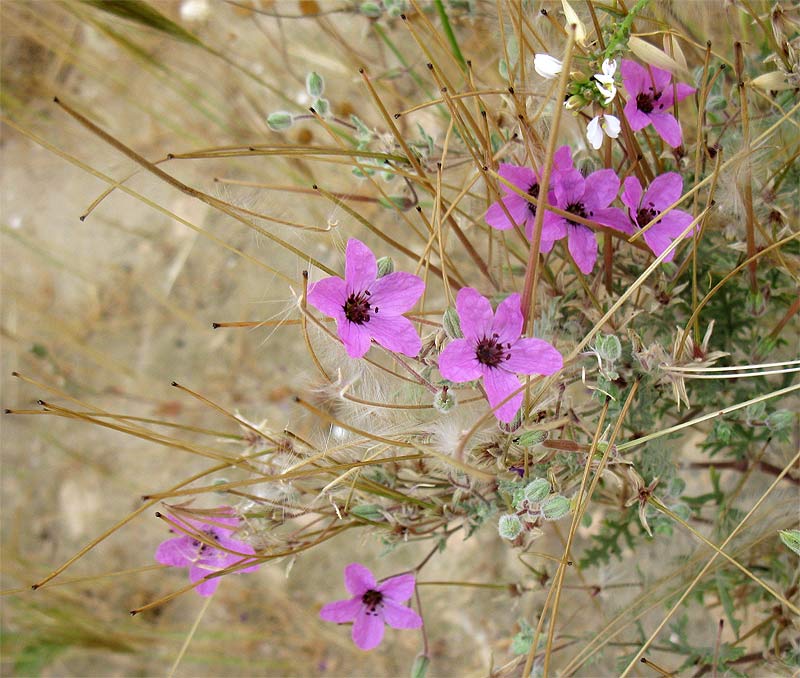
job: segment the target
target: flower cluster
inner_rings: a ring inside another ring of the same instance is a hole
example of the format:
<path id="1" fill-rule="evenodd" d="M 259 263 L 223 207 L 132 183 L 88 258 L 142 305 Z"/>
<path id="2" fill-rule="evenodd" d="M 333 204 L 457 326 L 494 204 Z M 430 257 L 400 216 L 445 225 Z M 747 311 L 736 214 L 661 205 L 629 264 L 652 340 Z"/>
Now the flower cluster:
<path id="1" fill-rule="evenodd" d="M 567 214 L 546 210 L 543 219 L 540 246 L 541 253 L 548 253 L 556 241 L 567 237 L 568 249 L 579 270 L 586 275 L 592 271 L 597 259 L 597 241 L 592 227 L 603 226 L 630 234 L 653 223 L 644 233 L 644 240 L 656 256 L 660 256 L 687 228 L 692 219 L 688 213 L 675 209 L 661 215 L 679 200 L 683 189 L 683 180 L 678 173 L 668 172 L 655 178 L 644 195 L 639 180 L 633 176 L 626 178 L 621 201 L 626 210 L 610 206 L 619 195 L 620 179 L 612 169 L 598 170 L 585 177 L 574 167 L 569 148 L 563 145 L 556 153 L 547 204 Z M 509 216 L 518 224 L 525 224 L 526 235 L 531 238 L 537 206 L 503 184 L 506 195 L 490 207 L 485 216 L 488 225 L 503 231 L 514 226 Z M 498 172 L 501 177 L 528 195 L 539 198 L 539 174 L 537 170 L 502 163 Z M 664 260 L 669 261 L 674 257 L 674 249 Z"/>

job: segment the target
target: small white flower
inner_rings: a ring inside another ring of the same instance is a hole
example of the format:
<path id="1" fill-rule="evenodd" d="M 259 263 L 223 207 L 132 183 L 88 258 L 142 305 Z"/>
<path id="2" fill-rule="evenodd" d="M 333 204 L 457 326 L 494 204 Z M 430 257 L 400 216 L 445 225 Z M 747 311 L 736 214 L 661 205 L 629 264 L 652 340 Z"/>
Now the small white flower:
<path id="1" fill-rule="evenodd" d="M 605 59 L 602 65 L 602 73 L 595 74 L 593 77 L 597 83 L 597 88 L 604 97 L 604 105 L 608 105 L 615 97 L 616 93 L 616 89 L 614 77 L 617 65 L 614 60 Z"/>
<path id="2" fill-rule="evenodd" d="M 537 73 L 544 78 L 551 79 L 556 77 L 562 72 L 562 62 L 559 60 L 547 54 L 537 53 L 534 57 L 534 68 Z"/>
<path id="3" fill-rule="evenodd" d="M 592 147 L 596 150 L 602 146 L 604 133 L 610 138 L 617 138 L 621 129 L 621 124 L 618 118 L 612 115 L 607 114 L 596 116 L 588 123 L 586 136 Z"/>

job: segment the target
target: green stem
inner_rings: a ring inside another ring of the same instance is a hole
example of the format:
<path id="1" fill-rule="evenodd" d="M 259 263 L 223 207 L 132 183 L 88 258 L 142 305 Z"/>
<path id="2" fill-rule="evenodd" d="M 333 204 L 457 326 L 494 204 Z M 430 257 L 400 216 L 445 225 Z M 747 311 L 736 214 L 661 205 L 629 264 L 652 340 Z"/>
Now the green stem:
<path id="1" fill-rule="evenodd" d="M 433 0 L 447 39 L 450 45 L 453 56 L 461 66 L 463 71 L 467 72 L 467 66 L 466 61 L 460 49 L 445 9 L 442 0 Z"/>

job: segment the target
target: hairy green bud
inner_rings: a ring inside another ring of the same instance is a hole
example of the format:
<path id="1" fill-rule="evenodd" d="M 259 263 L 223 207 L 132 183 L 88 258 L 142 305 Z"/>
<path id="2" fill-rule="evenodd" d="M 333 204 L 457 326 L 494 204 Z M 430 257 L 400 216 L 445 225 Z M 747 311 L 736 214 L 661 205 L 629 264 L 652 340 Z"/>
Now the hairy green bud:
<path id="1" fill-rule="evenodd" d="M 570 500 L 561 495 L 556 495 L 543 502 L 540 509 L 542 515 L 545 520 L 552 521 L 558 520 L 567 515 L 570 511 Z"/>
<path id="2" fill-rule="evenodd" d="M 281 131 L 287 129 L 292 126 L 294 120 L 292 114 L 284 111 L 277 111 L 268 115 L 267 120 L 268 127 L 274 131 Z"/>
<path id="3" fill-rule="evenodd" d="M 526 431 L 517 437 L 514 442 L 523 447 L 532 447 L 542 442 L 548 438 L 548 433 L 545 431 Z"/>
<path id="4" fill-rule="evenodd" d="M 500 536 L 505 539 L 514 540 L 522 532 L 522 524 L 520 518 L 515 514 L 507 514 L 500 517 L 498 525 L 498 531 Z"/>
<path id="5" fill-rule="evenodd" d="M 392 258 L 387 256 L 383 256 L 377 260 L 377 277 L 380 278 L 394 272 L 394 264 Z"/>
<path id="6" fill-rule="evenodd" d="M 461 330 L 460 321 L 456 309 L 449 307 L 444 311 L 442 323 L 444 331 L 450 339 L 458 339 L 463 338 L 463 334 Z"/>
<path id="7" fill-rule="evenodd" d="M 434 395 L 433 402 L 434 408 L 439 412 L 443 414 L 447 413 L 453 409 L 456 405 L 456 400 L 452 393 L 448 389 L 443 388 Z"/>
<path id="8" fill-rule="evenodd" d="M 306 76 L 306 88 L 308 93 L 311 97 L 320 98 L 324 90 L 324 79 L 317 73 L 313 71 Z"/>
<path id="9" fill-rule="evenodd" d="M 525 487 L 524 492 L 525 499 L 532 503 L 540 503 L 550 492 L 551 487 L 549 481 L 543 478 L 536 478 Z"/>
<path id="10" fill-rule="evenodd" d="M 382 13 L 382 8 L 378 3 L 370 1 L 362 3 L 359 8 L 360 13 L 368 17 L 373 18 L 379 18 Z"/>

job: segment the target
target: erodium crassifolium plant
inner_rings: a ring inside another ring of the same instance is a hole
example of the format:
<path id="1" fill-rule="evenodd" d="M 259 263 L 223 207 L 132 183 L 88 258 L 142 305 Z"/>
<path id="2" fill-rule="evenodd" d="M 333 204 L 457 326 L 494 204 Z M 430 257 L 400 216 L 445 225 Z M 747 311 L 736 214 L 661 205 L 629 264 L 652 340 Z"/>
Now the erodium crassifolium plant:
<path id="1" fill-rule="evenodd" d="M 447 643 L 476 648 L 458 667 L 479 667 L 490 675 L 632 675 L 645 663 L 653 675 L 788 675 L 798 667 L 798 441 L 797 392 L 800 261 L 797 68 L 799 50 L 797 13 L 771 2 L 725 6 L 731 29 L 700 22 L 708 36 L 657 2 L 383 2 L 340 3 L 329 17 L 322 3 L 300 3 L 296 21 L 325 21 L 326 35 L 337 35 L 336 12 L 364 28 L 337 68 L 351 80 L 333 87 L 326 60 L 303 72 L 297 97 L 284 93 L 239 146 L 205 137 L 202 148 L 167 159 L 227 161 L 240 184 L 256 187 L 244 159 L 288 163 L 278 212 L 174 178 L 169 164 L 153 165 L 62 100 L 61 109 L 151 174 L 245 228 L 279 252 L 264 263 L 276 289 L 293 298 L 279 319 L 214 323 L 219 333 L 272 328 L 261 348 L 263 360 L 282 361 L 272 331 L 289 333 L 308 357 L 285 360 L 284 413 L 258 424 L 222 407 L 227 395 L 175 385 L 239 426 L 221 453 L 214 438 L 185 441 L 150 424 L 112 417 L 118 430 L 191 452 L 209 463 L 202 471 L 144 500 L 164 522 L 163 542 L 150 548 L 159 564 L 189 570 L 189 585 L 165 570 L 148 573 L 170 592 L 134 609 L 145 614 L 181 593 L 222 596 L 227 584 L 253 588 L 271 563 L 284 563 L 288 578 L 321 553 L 340 570 L 305 599 L 307 618 L 349 626 L 348 630 L 318 623 L 313 632 L 345 657 L 335 670 L 348 674 L 347 634 L 361 652 L 400 652 L 413 676 L 449 672 Z M 81 410 L 45 400 L 44 413 L 103 422 L 106 414 Z M 329 209 L 327 222 L 300 223 L 311 199 Z M 488 619 L 480 609 L 481 594 L 503 599 Z M 262 3 L 258 21 L 277 21 L 277 3 Z M 162 16 L 161 28 L 189 40 L 171 20 Z M 118 9 L 93 8 L 95 22 Z M 260 415 L 252 399 L 241 409 Z"/>

